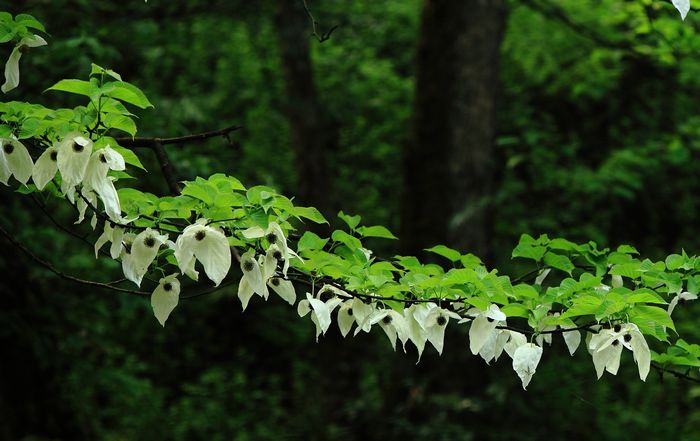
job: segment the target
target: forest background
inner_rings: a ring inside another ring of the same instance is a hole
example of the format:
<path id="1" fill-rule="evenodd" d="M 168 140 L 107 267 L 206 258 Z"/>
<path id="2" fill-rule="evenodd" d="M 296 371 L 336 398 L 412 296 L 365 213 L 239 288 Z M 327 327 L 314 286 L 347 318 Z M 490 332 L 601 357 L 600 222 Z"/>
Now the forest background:
<path id="1" fill-rule="evenodd" d="M 248 185 L 265 184 L 322 210 L 331 220 L 339 210 L 362 215 L 366 225 L 384 224 L 401 237 L 401 242 L 376 244 L 382 254 L 415 253 L 440 242 L 481 256 L 487 264 L 516 277 L 522 269 L 509 257 L 521 234 L 561 236 L 577 242 L 592 240 L 606 247 L 629 243 L 646 256 L 659 259 L 682 248 L 695 255 L 700 249 L 700 179 L 693 166 L 700 152 L 700 20 L 692 11 L 684 22 L 670 3 L 659 0 L 592 0 L 308 1 L 318 35 L 301 0 L 143 2 L 3 0 L 0 10 L 31 13 L 46 25 L 51 43 L 22 59 L 22 84 L 5 98 L 57 106 L 76 105 L 77 98 L 41 92 L 60 78 L 85 78 L 92 62 L 114 69 L 145 91 L 157 108 L 140 113 L 139 135 L 164 137 L 203 132 L 236 124 L 244 127 L 228 136 L 169 148 L 168 153 L 182 180 L 224 171 Z M 448 330 L 444 355 L 427 350 L 418 366 L 413 353 L 393 352 L 380 332 L 343 340 L 335 327 L 316 345 L 312 326 L 279 300 L 252 304 L 243 315 L 233 287 L 182 303 L 163 329 L 153 317 L 148 301 L 61 281 L 4 241 L 0 262 L 0 416 L 0 438 L 9 440 L 100 439 L 111 440 L 412 439 L 421 440 L 660 439 L 696 440 L 700 431 L 700 387 L 653 374 L 642 384 L 629 357 L 618 375 L 596 380 L 590 357 L 581 350 L 571 359 L 564 350 L 547 352 L 527 393 L 506 361 L 489 366 L 469 353 L 463 329 Z M 19 198 L 4 186 L 0 191 L 4 227 L 37 253 L 71 274 L 120 278 L 114 263 L 94 259 L 92 247 L 61 232 L 30 198 Z M 151 173 L 137 176 L 155 193 L 169 191 L 154 159 L 143 154 Z M 684 336 L 700 336 L 691 319 L 700 306 L 693 304 L 673 317 Z M 49 200 L 53 216 L 70 227 L 76 214 Z M 327 41 L 318 40 L 336 26 Z"/>

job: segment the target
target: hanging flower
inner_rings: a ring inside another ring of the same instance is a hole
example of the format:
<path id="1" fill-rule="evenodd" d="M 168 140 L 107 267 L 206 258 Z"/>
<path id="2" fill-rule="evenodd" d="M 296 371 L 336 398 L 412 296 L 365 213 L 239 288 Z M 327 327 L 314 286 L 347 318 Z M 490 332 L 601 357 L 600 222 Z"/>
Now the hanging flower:
<path id="1" fill-rule="evenodd" d="M 41 36 L 35 34 L 35 35 L 24 37 L 17 44 L 11 53 L 9 58 L 6 63 L 5 68 L 5 83 L 0 88 L 4 94 L 12 90 L 18 86 L 20 81 L 19 68 L 19 62 L 22 55 L 26 48 L 39 47 L 48 44 Z"/>
<path id="2" fill-rule="evenodd" d="M 430 342 L 440 355 L 443 349 L 444 338 L 444 334 L 450 318 L 457 319 L 461 318 L 458 314 L 439 307 L 433 303 L 422 303 L 413 305 L 409 308 L 412 319 L 405 315 L 409 330 L 409 335 L 419 351 L 419 361 L 426 340 Z"/>
<path id="3" fill-rule="evenodd" d="M 242 255 L 240 259 L 240 265 L 243 275 L 239 283 L 238 296 L 244 310 L 246 309 L 252 295 L 256 293 L 267 300 L 269 293 L 263 276 L 263 272 L 259 262 L 255 257 L 254 251 L 250 250 Z"/>
<path id="4" fill-rule="evenodd" d="M 381 310 L 376 310 L 369 320 L 370 325 L 379 324 L 379 325 L 388 337 L 394 350 L 396 349 L 396 341 L 397 337 L 402 343 L 405 353 L 405 345 L 409 338 L 410 330 L 403 315 L 391 309 L 379 309 Z"/>
<path id="5" fill-rule="evenodd" d="M 57 153 L 57 165 L 60 172 L 62 181 L 61 186 L 62 193 L 73 203 L 75 187 L 83 181 L 92 152 L 93 144 L 91 140 L 74 131 L 65 137 L 56 147 Z"/>
<path id="6" fill-rule="evenodd" d="M 683 304 L 688 301 L 696 300 L 698 297 L 698 295 L 687 292 L 680 292 L 673 298 L 669 304 L 667 313 L 668 312 L 669 316 L 671 315 L 675 308 L 678 304 Z"/>
<path id="7" fill-rule="evenodd" d="M 342 300 L 330 289 L 323 287 L 318 293 L 316 298 L 312 297 L 308 292 L 305 299 L 301 300 L 297 306 L 297 313 L 301 318 L 312 312 L 311 318 L 316 328 L 316 341 L 318 341 L 319 336 L 327 331 L 332 322 L 331 317 L 332 311 L 341 304 Z"/>
<path id="8" fill-rule="evenodd" d="M 121 154 L 117 152 L 108 145 L 104 148 L 93 152 L 89 159 L 84 178 L 83 184 L 83 188 L 88 191 L 95 191 L 102 201 L 105 208 L 105 211 L 110 219 L 116 222 L 122 222 L 121 209 L 118 194 L 114 185 L 114 178 L 107 175 L 110 170 L 120 171 L 125 170 L 125 161 Z"/>
<path id="9" fill-rule="evenodd" d="M 632 323 L 626 323 L 624 324 L 616 324 L 613 328 L 600 330 L 600 332 L 592 336 L 588 345 L 589 352 L 591 353 L 598 378 L 600 378 L 605 370 L 615 376 L 618 370 L 623 346 L 633 352 L 633 357 L 638 366 L 639 376 L 644 382 L 649 372 L 651 359 L 650 351 L 646 342 L 643 336 L 636 325 Z"/>
<path id="10" fill-rule="evenodd" d="M 24 145 L 16 139 L 4 138 L 0 138 L 0 180 L 3 184 L 8 185 L 9 178 L 14 175 L 17 180 L 23 184 L 27 183 L 32 173 L 33 165 L 32 159 Z"/>
<path id="11" fill-rule="evenodd" d="M 369 332 L 371 328 L 371 323 L 369 319 L 375 310 L 374 304 L 364 302 L 358 298 L 351 298 L 342 302 L 338 311 L 338 325 L 342 336 L 345 337 L 349 332 L 354 324 L 357 323 L 355 335 L 361 330 Z"/>
<path id="12" fill-rule="evenodd" d="M 285 235 L 279 224 L 276 222 L 270 222 L 268 226 L 265 230 L 258 226 L 250 227 L 242 232 L 243 236 L 248 239 L 266 238 L 270 248 L 275 245 L 281 254 L 281 259 L 277 259 L 283 262 L 283 273 L 286 278 L 291 258 L 301 259 L 292 249 L 288 247 Z"/>
<path id="13" fill-rule="evenodd" d="M 579 331 L 575 330 L 576 326 L 573 321 L 566 319 L 567 324 L 558 326 L 552 325 L 546 326 L 540 330 L 542 332 L 536 336 L 536 343 L 543 348 L 545 342 L 551 346 L 553 331 L 560 330 L 563 338 L 572 357 L 581 342 L 581 335 Z M 555 317 L 560 317 L 560 312 L 555 312 L 550 316 Z"/>
<path id="14" fill-rule="evenodd" d="M 95 193 L 91 191 L 87 191 L 81 188 L 80 193 L 81 196 L 77 199 L 76 204 L 78 211 L 79 216 L 75 224 L 79 224 L 83 222 L 87 209 L 89 205 L 95 207 L 97 203 L 97 197 Z M 94 213 L 91 223 L 93 230 L 96 225 L 96 216 Z"/>
<path id="15" fill-rule="evenodd" d="M 535 372 L 541 358 L 543 350 L 542 348 L 532 343 L 525 343 L 516 349 L 512 359 L 513 368 L 520 378 L 524 390 L 526 388 Z"/>
<path id="16" fill-rule="evenodd" d="M 196 223 L 186 227 L 176 241 L 175 256 L 182 273 L 193 271 L 195 258 L 201 262 L 208 277 L 218 286 L 226 276 L 231 266 L 231 253 L 228 241 L 224 233 L 220 228 L 207 225 L 207 219 L 199 219 Z"/>
<path id="17" fill-rule="evenodd" d="M 135 236 L 131 245 L 122 259 L 123 266 L 125 277 L 140 286 L 143 277 L 154 260 L 160 248 L 168 239 L 167 235 L 158 233 L 157 231 L 148 228 Z"/>
<path id="18" fill-rule="evenodd" d="M 95 244 L 95 257 L 98 258 L 98 253 L 102 246 L 108 242 L 111 242 L 110 251 L 110 255 L 113 259 L 117 259 L 121 254 L 123 247 L 124 229 L 118 226 L 112 227 L 111 223 L 108 221 L 104 223 L 104 227 L 102 235 L 97 240 Z"/>
<path id="19" fill-rule="evenodd" d="M 170 314 L 178 304 L 180 291 L 181 287 L 177 277 L 178 274 L 173 274 L 160 279 L 158 286 L 156 287 L 151 296 L 151 303 L 155 317 L 163 327 Z"/>
<path id="20" fill-rule="evenodd" d="M 499 308 L 496 304 L 490 304 L 486 311 L 482 311 L 477 308 L 472 308 L 466 313 L 473 317 L 469 332 L 470 346 L 471 353 L 476 355 L 491 336 L 496 331 L 496 327 L 504 325 L 506 320 L 506 316 Z"/>
<path id="21" fill-rule="evenodd" d="M 32 176 L 34 183 L 39 190 L 43 190 L 47 183 L 54 178 L 58 170 L 57 157 L 58 159 L 58 151 L 56 147 L 52 146 L 46 149 L 39 157 L 33 167 Z"/>

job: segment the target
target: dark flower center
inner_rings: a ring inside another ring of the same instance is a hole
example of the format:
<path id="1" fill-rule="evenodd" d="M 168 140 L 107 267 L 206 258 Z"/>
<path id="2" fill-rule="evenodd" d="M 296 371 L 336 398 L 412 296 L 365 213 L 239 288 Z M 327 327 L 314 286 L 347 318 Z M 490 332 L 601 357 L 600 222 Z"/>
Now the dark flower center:
<path id="1" fill-rule="evenodd" d="M 437 319 L 437 323 L 439 326 L 443 326 L 446 325 L 447 321 L 447 319 L 443 316 L 439 316 Z M 491 320 L 492 322 L 492 319 Z"/>
<path id="2" fill-rule="evenodd" d="M 274 233 L 268 233 L 266 236 L 267 241 L 271 244 L 272 244 L 276 243 L 277 239 L 277 235 Z"/>
<path id="3" fill-rule="evenodd" d="M 55 162 L 57 161 L 57 151 L 53 150 L 55 151 L 51 151 L 50 155 L 50 159 Z"/>
<path id="4" fill-rule="evenodd" d="M 83 151 L 84 149 L 84 147 L 75 141 L 74 140 L 72 147 L 75 152 L 79 153 Z"/>
<path id="5" fill-rule="evenodd" d="M 9 155 L 10 154 L 12 154 L 14 150 L 14 146 L 10 143 L 6 143 L 3 147 L 4 152 Z"/>
<path id="6" fill-rule="evenodd" d="M 612 343 L 613 346 L 615 346 L 619 345 L 619 340 L 614 340 Z"/>
<path id="7" fill-rule="evenodd" d="M 353 316 L 353 309 L 351 308 L 349 308 L 347 312 L 349 316 Z"/>
<path id="8" fill-rule="evenodd" d="M 278 250 L 273 253 L 273 257 L 277 260 L 281 260 L 283 256 L 282 255 L 281 251 Z"/>
<path id="9" fill-rule="evenodd" d="M 626 342 L 630 342 L 632 338 L 633 337 L 629 334 L 626 334 L 624 337 L 624 341 Z"/>
<path id="10" fill-rule="evenodd" d="M 319 300 L 320 300 L 325 303 L 326 302 L 331 299 L 335 297 L 335 295 L 333 292 L 329 291 L 323 291 L 319 296 Z"/>
<path id="11" fill-rule="evenodd" d="M 614 332 L 620 332 L 621 330 L 621 325 L 617 324 L 615 324 L 613 330 L 614 328 Z"/>
<path id="12" fill-rule="evenodd" d="M 172 284 L 170 283 L 165 283 L 163 286 L 164 291 L 168 292 L 172 290 Z"/>
<path id="13" fill-rule="evenodd" d="M 277 286 L 281 285 L 280 284 L 280 282 L 279 278 L 272 278 L 271 281 L 272 285 Z"/>
<path id="14" fill-rule="evenodd" d="M 493 318 L 489 317 L 487 317 L 487 321 L 489 322 L 493 322 L 494 320 Z"/>
<path id="15" fill-rule="evenodd" d="M 124 249 L 126 253 L 127 254 L 131 254 L 131 244 L 124 244 Z"/>
<path id="16" fill-rule="evenodd" d="M 153 237 L 149 236 L 144 239 L 144 245 L 150 248 L 154 247 L 155 243 L 155 239 Z"/>
<path id="17" fill-rule="evenodd" d="M 195 239 L 198 241 L 202 241 L 206 236 L 206 233 L 203 231 L 198 231 L 195 235 Z"/>
<path id="18" fill-rule="evenodd" d="M 382 319 L 382 322 L 385 324 L 390 324 L 392 321 L 392 317 L 388 315 Z"/>
<path id="19" fill-rule="evenodd" d="M 686 299 L 684 298 L 679 298 L 678 303 L 679 304 L 684 304 L 686 303 Z"/>
<path id="20" fill-rule="evenodd" d="M 104 154 L 100 154 L 99 157 L 100 162 L 105 163 L 107 163 L 107 160 Z"/>
<path id="21" fill-rule="evenodd" d="M 253 270 L 254 268 L 254 262 L 251 260 L 246 260 L 243 264 L 243 269 L 245 272 L 249 272 Z"/>

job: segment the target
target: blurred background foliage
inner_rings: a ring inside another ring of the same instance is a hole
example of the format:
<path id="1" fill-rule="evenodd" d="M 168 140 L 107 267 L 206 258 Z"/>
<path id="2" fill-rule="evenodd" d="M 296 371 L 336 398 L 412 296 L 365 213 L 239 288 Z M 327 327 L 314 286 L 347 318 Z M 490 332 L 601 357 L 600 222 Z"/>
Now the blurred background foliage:
<path id="1" fill-rule="evenodd" d="M 295 440 L 538 440 L 547 439 L 616 440 L 700 440 L 699 386 L 653 375 L 640 383 L 630 355 L 624 354 L 620 374 L 597 381 L 590 357 L 581 349 L 571 360 L 559 337 L 546 355 L 526 393 L 505 358 L 489 367 L 468 353 L 466 329 L 451 329 L 441 358 L 430 349 L 417 366 L 415 353 L 392 352 L 380 331 L 342 341 L 335 327 L 315 344 L 312 325 L 276 298 L 265 304 L 254 301 L 243 315 L 233 288 L 180 304 L 163 330 L 154 319 L 147 300 L 87 288 L 58 279 L 4 242 L 0 262 L 0 438 L 11 440 Z M 546 234 L 611 246 L 632 243 L 646 256 L 657 259 L 682 248 L 695 255 L 700 247 L 700 181 L 695 166 L 700 150 L 700 16 L 692 12 L 684 23 L 669 3 L 659 0 L 513 0 L 507 3 L 508 14 L 500 55 L 492 193 L 482 195 L 492 217 L 488 235 L 494 265 L 504 273 L 519 275 L 509 255 L 520 233 Z M 86 78 L 92 62 L 113 68 L 145 91 L 157 108 L 140 113 L 139 135 L 165 137 L 208 131 L 238 123 L 245 128 L 228 138 L 171 148 L 170 157 L 184 180 L 225 171 L 249 185 L 265 183 L 293 196 L 305 176 L 300 174 L 285 108 L 286 93 L 275 14 L 280 2 L 225 0 L 132 1 L 0 0 L 0 9 L 34 14 L 50 31 L 49 47 L 33 50 L 22 59 L 22 84 L 5 99 L 39 102 L 55 107 L 78 105 L 77 97 L 42 91 L 61 78 Z M 309 36 L 312 25 L 305 19 L 318 104 L 337 134 L 337 143 L 324 151 L 330 183 L 326 211 L 359 213 L 368 224 L 383 224 L 398 232 L 401 228 L 402 150 L 410 135 L 421 10 L 419 0 L 367 1 L 308 1 L 322 31 L 340 26 L 322 45 Z M 103 281 L 120 278 L 118 264 L 95 258 L 90 243 L 78 241 L 58 229 L 31 198 L 19 197 L 6 188 L 0 191 L 4 226 L 36 253 L 68 273 Z M 151 173 L 137 174 L 140 187 L 163 195 L 168 189 L 149 150 L 139 152 Z M 694 326 L 698 305 L 691 305 L 674 317 L 686 336 L 700 337 Z M 46 207 L 61 225 L 71 228 L 76 215 L 50 199 Z M 391 243 L 378 250 L 387 256 L 398 251 Z"/>

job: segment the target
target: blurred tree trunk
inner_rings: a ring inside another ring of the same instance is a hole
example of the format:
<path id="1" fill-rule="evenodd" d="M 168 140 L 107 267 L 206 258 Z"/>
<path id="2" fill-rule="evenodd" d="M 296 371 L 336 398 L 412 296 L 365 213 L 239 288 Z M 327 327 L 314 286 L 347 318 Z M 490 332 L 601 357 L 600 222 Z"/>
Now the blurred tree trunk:
<path id="1" fill-rule="evenodd" d="M 309 21 L 301 1 L 276 0 L 275 21 L 286 91 L 285 111 L 290 125 L 292 147 L 294 149 L 298 182 L 297 196 L 301 203 L 315 206 L 327 215 L 331 209 L 330 189 L 331 181 L 325 154 L 336 147 L 338 142 L 338 135 L 336 127 L 324 111 L 319 101 L 314 82 L 309 46 L 311 31 Z"/>
<path id="2" fill-rule="evenodd" d="M 488 210 L 485 203 L 492 186 L 492 149 L 496 126 L 495 104 L 497 99 L 500 45 L 505 29 L 507 13 L 505 0 L 424 0 L 423 5 L 417 59 L 415 106 L 410 139 L 404 150 L 404 192 L 402 198 L 402 239 L 405 253 L 420 253 L 420 249 L 439 243 L 446 243 L 463 251 L 473 252 L 485 259 L 490 254 Z"/>

